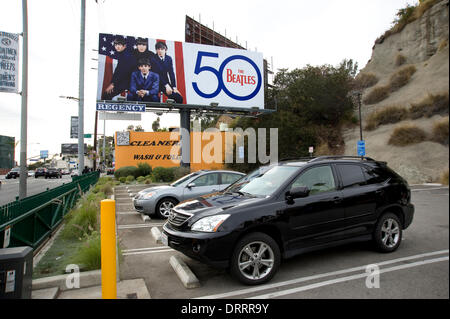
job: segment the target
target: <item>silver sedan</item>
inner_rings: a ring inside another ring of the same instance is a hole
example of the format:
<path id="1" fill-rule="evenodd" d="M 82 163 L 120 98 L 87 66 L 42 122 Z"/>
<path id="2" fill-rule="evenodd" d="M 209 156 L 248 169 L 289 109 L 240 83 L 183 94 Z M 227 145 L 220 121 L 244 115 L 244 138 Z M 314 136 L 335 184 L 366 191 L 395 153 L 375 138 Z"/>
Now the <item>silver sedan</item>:
<path id="1" fill-rule="evenodd" d="M 148 215 L 156 214 L 158 216 L 165 219 L 169 216 L 171 209 L 180 202 L 192 198 L 203 195 L 220 191 L 224 189 L 245 175 L 239 172 L 222 170 L 213 170 L 215 171 L 202 170 L 190 174 L 183 177 L 169 185 L 152 187 L 142 190 L 134 197 L 133 202 L 135 209 L 139 212 Z"/>

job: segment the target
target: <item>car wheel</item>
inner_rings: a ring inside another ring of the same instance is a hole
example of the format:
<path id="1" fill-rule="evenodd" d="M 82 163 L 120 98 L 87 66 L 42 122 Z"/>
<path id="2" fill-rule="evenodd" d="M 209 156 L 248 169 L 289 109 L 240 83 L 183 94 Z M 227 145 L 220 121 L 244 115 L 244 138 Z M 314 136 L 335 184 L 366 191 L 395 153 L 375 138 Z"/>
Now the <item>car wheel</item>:
<path id="1" fill-rule="evenodd" d="M 278 245 L 273 238 L 263 233 L 251 233 L 240 240 L 237 244 L 234 250 L 231 261 L 230 270 L 232 275 L 241 282 L 247 285 L 257 285 L 267 282 L 272 279 L 275 274 L 278 270 L 280 263 L 280 250 Z"/>
<path id="2" fill-rule="evenodd" d="M 401 242 L 402 238 L 402 234 L 401 223 L 399 219 L 395 214 L 391 213 L 387 213 L 382 215 L 377 224 L 374 233 L 374 242 L 377 249 L 381 252 L 391 252 L 396 250 L 399 246 Z"/>
<path id="3" fill-rule="evenodd" d="M 167 219 L 168 218 L 173 207 L 177 205 L 178 203 L 175 199 L 169 198 L 165 198 L 158 202 L 156 209 L 156 214 L 161 218 Z"/>

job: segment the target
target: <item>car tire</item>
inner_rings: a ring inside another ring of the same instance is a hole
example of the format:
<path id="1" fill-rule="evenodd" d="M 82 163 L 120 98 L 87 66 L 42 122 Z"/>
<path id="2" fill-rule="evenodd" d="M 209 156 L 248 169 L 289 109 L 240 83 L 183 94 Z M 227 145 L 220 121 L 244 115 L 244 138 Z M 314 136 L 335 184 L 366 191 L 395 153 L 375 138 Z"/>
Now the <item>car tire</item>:
<path id="1" fill-rule="evenodd" d="M 271 280 L 278 270 L 280 264 L 281 256 L 279 247 L 276 241 L 268 235 L 263 233 L 256 232 L 245 236 L 236 244 L 231 260 L 230 271 L 233 277 L 234 277 L 242 283 L 248 285 L 257 285 L 262 284 Z M 265 249 L 261 252 L 259 251 Z"/>
<path id="2" fill-rule="evenodd" d="M 167 219 L 169 217 L 170 211 L 172 208 L 178 204 L 178 201 L 172 198 L 164 198 L 160 200 L 156 206 L 156 215 L 161 218 L 163 219 Z"/>
<path id="3" fill-rule="evenodd" d="M 381 252 L 386 253 L 392 252 L 396 250 L 399 246 L 401 242 L 402 238 L 402 229 L 401 222 L 397 215 L 388 212 L 382 215 L 379 219 L 374 230 L 373 239 L 376 249 Z"/>

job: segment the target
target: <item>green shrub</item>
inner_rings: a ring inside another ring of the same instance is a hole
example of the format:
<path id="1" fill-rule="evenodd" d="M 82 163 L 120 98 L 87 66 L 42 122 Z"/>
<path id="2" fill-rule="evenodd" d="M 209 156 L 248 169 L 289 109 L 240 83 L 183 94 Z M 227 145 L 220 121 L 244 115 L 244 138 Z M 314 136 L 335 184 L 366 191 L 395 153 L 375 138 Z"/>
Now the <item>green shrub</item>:
<path id="1" fill-rule="evenodd" d="M 131 182 L 135 180 L 135 177 L 132 175 L 130 175 L 126 177 L 126 181 L 129 182 Z"/>
<path id="2" fill-rule="evenodd" d="M 122 167 L 116 170 L 115 171 L 114 176 L 118 179 L 120 180 L 121 177 L 126 177 L 131 175 L 135 177 L 135 178 L 139 176 L 139 170 L 137 167 L 133 166 L 125 166 L 127 167 Z"/>
<path id="3" fill-rule="evenodd" d="M 416 71 L 416 67 L 412 65 L 410 65 L 401 68 L 391 76 L 389 84 L 390 89 L 391 93 L 396 91 L 407 84 L 410 80 L 412 76 Z"/>
<path id="4" fill-rule="evenodd" d="M 157 167 L 152 170 L 153 180 L 156 182 L 169 182 L 173 181 L 174 177 L 174 172 L 172 168 L 158 167 Z"/>
<path id="5" fill-rule="evenodd" d="M 402 125 L 404 126 L 397 127 L 392 134 L 388 142 L 389 144 L 397 146 L 404 146 L 412 144 L 419 143 L 426 140 L 427 137 L 425 132 L 420 128 L 416 126 L 412 125 Z"/>
<path id="6" fill-rule="evenodd" d="M 389 86 L 378 86 L 380 87 L 376 87 L 369 92 L 365 98 L 364 97 L 363 103 L 367 105 L 375 104 L 387 98 L 389 95 L 390 90 Z"/>
<path id="7" fill-rule="evenodd" d="M 381 125 L 386 124 L 396 123 L 403 120 L 407 119 L 408 115 L 408 111 L 405 107 L 397 106 L 389 106 L 382 109 L 372 112 L 367 118 L 366 123 L 367 123 L 365 128 L 368 130 L 373 130 Z"/>
<path id="8" fill-rule="evenodd" d="M 446 145 L 449 145 L 449 119 L 447 116 L 447 118 L 440 121 L 435 122 L 433 126 L 432 134 L 432 138 L 431 139 L 436 142 Z"/>
<path id="9" fill-rule="evenodd" d="M 172 170 L 174 175 L 173 180 L 178 180 L 178 179 L 187 175 L 191 173 L 190 168 L 186 167 L 173 167 Z"/>
<path id="10" fill-rule="evenodd" d="M 149 164 L 145 163 L 140 163 L 136 166 L 138 167 L 138 171 L 139 175 L 135 177 L 143 176 L 146 176 L 152 173 L 152 168 Z"/>
<path id="11" fill-rule="evenodd" d="M 143 183 L 145 181 L 145 177 L 144 176 L 140 176 L 136 179 L 138 183 Z"/>
<path id="12" fill-rule="evenodd" d="M 416 119 L 424 117 L 430 117 L 437 114 L 444 115 L 449 114 L 449 92 L 446 92 L 438 94 L 429 94 L 421 101 L 417 103 L 412 103 L 409 111 L 411 119 Z"/>
<path id="13" fill-rule="evenodd" d="M 104 176 L 102 177 L 100 177 L 97 183 L 97 185 L 102 185 L 108 183 L 113 182 L 113 178 L 112 177 Z"/>
<path id="14" fill-rule="evenodd" d="M 125 183 L 126 181 L 126 177 L 120 177 L 119 180 L 120 183 Z"/>
<path id="15" fill-rule="evenodd" d="M 152 180 L 150 179 L 145 179 L 145 182 L 143 183 L 147 184 L 151 184 L 152 182 Z"/>
<path id="16" fill-rule="evenodd" d="M 81 268 L 86 271 L 100 269 L 101 267 L 101 237 L 99 232 L 95 231 L 88 235 L 83 238 L 87 240 L 77 252 L 73 259 L 74 263 L 81 265 Z"/>
<path id="17" fill-rule="evenodd" d="M 98 229 L 97 215 L 99 211 L 99 201 L 101 197 L 105 195 L 104 193 L 92 193 L 96 195 L 91 195 L 86 199 L 82 200 L 81 206 L 73 210 L 68 214 L 72 215 L 66 219 L 66 224 L 61 234 L 63 238 L 70 239 L 82 238 L 85 234 L 89 234 L 93 231 Z"/>
<path id="18" fill-rule="evenodd" d="M 374 86 L 377 82 L 378 84 L 379 79 L 377 78 L 375 74 L 371 73 L 359 73 L 357 77 L 355 79 L 356 86 L 361 89 L 365 89 Z"/>

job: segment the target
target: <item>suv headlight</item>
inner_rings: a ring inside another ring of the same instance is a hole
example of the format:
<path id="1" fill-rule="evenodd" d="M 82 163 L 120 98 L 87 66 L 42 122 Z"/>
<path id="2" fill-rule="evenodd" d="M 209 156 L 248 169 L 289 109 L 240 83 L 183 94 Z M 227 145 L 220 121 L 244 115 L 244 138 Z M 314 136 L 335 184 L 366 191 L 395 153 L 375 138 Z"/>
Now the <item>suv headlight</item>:
<path id="1" fill-rule="evenodd" d="M 223 214 L 221 215 L 217 215 L 205 217 L 199 220 L 192 225 L 191 230 L 205 232 L 216 232 L 218 228 L 230 215 L 228 214 Z"/>

